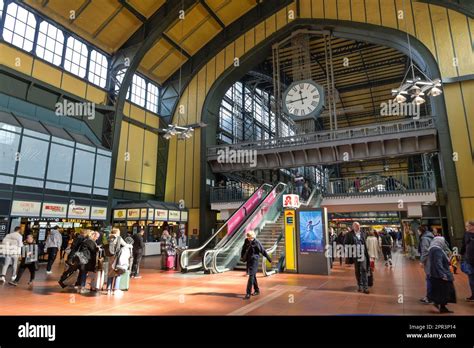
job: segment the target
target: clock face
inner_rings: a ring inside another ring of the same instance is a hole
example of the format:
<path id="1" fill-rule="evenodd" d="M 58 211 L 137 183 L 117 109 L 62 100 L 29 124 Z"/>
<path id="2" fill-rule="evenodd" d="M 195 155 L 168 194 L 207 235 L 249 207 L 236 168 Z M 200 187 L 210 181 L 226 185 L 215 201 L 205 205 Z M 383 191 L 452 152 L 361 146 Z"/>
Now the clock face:
<path id="1" fill-rule="evenodd" d="M 321 110 L 324 103 L 324 93 L 322 87 L 310 80 L 306 80 L 292 83 L 284 95 L 284 106 L 288 115 L 295 119 L 302 119 L 317 115 Z"/>

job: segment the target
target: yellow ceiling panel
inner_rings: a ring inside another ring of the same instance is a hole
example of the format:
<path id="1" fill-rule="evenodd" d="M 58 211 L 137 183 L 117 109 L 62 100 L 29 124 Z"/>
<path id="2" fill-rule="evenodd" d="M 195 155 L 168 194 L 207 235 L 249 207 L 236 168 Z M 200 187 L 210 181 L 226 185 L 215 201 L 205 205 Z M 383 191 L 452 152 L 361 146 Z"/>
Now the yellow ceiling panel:
<path id="1" fill-rule="evenodd" d="M 148 18 L 156 12 L 165 2 L 165 0 L 126 0 L 129 4 L 142 14 L 147 18 Z"/>
<path id="2" fill-rule="evenodd" d="M 173 47 L 168 42 L 163 39 L 159 39 L 155 44 L 146 54 L 140 63 L 140 67 L 146 70 L 150 70 L 156 63 L 161 61 L 170 51 Z"/>
<path id="3" fill-rule="evenodd" d="M 108 44 L 115 51 L 140 27 L 141 23 L 135 16 L 126 9 L 122 9 L 106 27 L 97 35 L 97 39 L 103 42 Z"/>
<path id="4" fill-rule="evenodd" d="M 37 0 L 26 0 L 25 2 L 41 12 L 49 16 L 49 13 L 53 13 L 65 19 L 70 19 L 71 11 L 77 12 L 80 7 L 87 1 L 85 0 L 52 0 L 48 1 L 46 5 L 42 6 L 45 1 Z"/>
<path id="5" fill-rule="evenodd" d="M 183 48 L 189 53 L 194 54 L 201 48 L 221 31 L 221 27 L 219 25 L 214 19 L 211 18 L 205 22 L 192 33 L 182 43 Z"/>
<path id="6" fill-rule="evenodd" d="M 177 43 L 180 43 L 191 34 L 195 30 L 199 27 L 206 21 L 210 18 L 210 14 L 206 10 L 201 4 L 197 4 L 186 13 L 183 20 L 177 19 L 171 26 L 169 30 L 165 33 Z"/>
<path id="7" fill-rule="evenodd" d="M 212 9 L 225 25 L 229 25 L 231 23 L 236 20 L 251 9 L 256 6 L 257 2 L 254 0 L 206 0 L 206 2 L 211 9 Z"/>
<path id="8" fill-rule="evenodd" d="M 160 64 L 153 70 L 153 74 L 161 84 L 163 82 L 172 74 L 186 61 L 186 57 L 180 54 L 177 50 L 173 49 L 168 56 L 164 58 Z"/>
<path id="9" fill-rule="evenodd" d="M 93 0 L 87 6 L 79 15 L 74 22 L 75 25 L 92 35 L 113 15 L 122 7 L 117 1 L 113 0 Z"/>

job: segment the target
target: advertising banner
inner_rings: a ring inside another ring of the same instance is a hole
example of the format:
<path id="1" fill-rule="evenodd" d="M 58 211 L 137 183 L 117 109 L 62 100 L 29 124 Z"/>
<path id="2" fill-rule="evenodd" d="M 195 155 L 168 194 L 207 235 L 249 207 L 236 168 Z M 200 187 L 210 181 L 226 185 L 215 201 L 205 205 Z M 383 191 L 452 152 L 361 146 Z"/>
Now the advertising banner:
<path id="1" fill-rule="evenodd" d="M 167 221 L 168 219 L 168 212 L 167 210 L 159 209 L 155 209 L 155 220 L 163 221 Z"/>
<path id="2" fill-rule="evenodd" d="M 324 252 L 324 229 L 322 210 L 309 210 L 307 211 L 299 211 L 299 216 L 300 246 L 300 252 Z"/>
<path id="3" fill-rule="evenodd" d="M 18 201 L 13 201 L 12 207 L 11 216 L 17 216 L 26 217 L 30 216 L 35 217 L 39 217 L 40 215 L 41 208 L 41 204 L 40 202 Z"/>
<path id="4" fill-rule="evenodd" d="M 126 210 L 124 209 L 117 209 L 119 210 L 114 210 L 114 214 L 113 216 L 115 220 L 125 220 L 126 216 Z"/>
<path id="5" fill-rule="evenodd" d="M 69 205 L 68 216 L 68 218 L 87 219 L 89 219 L 90 215 L 90 207 L 88 206 L 74 205 Z"/>
<path id="6" fill-rule="evenodd" d="M 154 218 L 154 209 L 152 208 L 148 208 L 148 220 L 154 220 L 155 216 Z"/>
<path id="7" fill-rule="evenodd" d="M 291 208 L 296 209 L 300 207 L 300 204 L 299 195 L 295 194 L 286 194 L 288 195 L 283 195 L 283 207 L 286 208 Z"/>
<path id="8" fill-rule="evenodd" d="M 140 214 L 141 221 L 142 220 L 147 220 L 147 215 L 148 209 L 146 208 L 142 208 Z"/>
<path id="9" fill-rule="evenodd" d="M 181 217 L 180 221 L 185 222 L 189 221 L 188 220 L 188 212 L 186 211 L 181 211 Z"/>
<path id="10" fill-rule="evenodd" d="M 127 209 L 127 219 L 134 220 L 138 220 L 140 217 L 140 209 Z"/>
<path id="11" fill-rule="evenodd" d="M 227 225 L 227 234 L 229 235 L 235 231 L 235 230 L 250 212 L 257 206 L 263 196 L 264 190 L 260 188 L 257 192 L 252 195 L 242 207 L 240 207 L 238 211 L 228 220 Z"/>
<path id="12" fill-rule="evenodd" d="M 50 203 L 44 202 L 42 206 L 42 217 L 49 217 L 66 218 L 67 212 L 67 204 Z"/>
<path id="13" fill-rule="evenodd" d="M 107 208 L 105 207 L 92 207 L 91 210 L 90 218 L 94 220 L 106 220 L 107 210 Z"/>
<path id="14" fill-rule="evenodd" d="M 180 219 L 180 211 L 169 210 L 171 211 L 169 211 L 169 215 L 168 217 L 169 221 L 179 221 Z"/>

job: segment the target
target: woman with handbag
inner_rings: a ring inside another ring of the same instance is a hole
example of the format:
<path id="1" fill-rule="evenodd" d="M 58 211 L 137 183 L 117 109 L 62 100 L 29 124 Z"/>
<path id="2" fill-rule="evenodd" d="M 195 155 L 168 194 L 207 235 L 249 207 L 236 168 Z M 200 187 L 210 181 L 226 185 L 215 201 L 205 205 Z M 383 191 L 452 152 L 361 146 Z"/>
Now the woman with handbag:
<path id="1" fill-rule="evenodd" d="M 31 288 L 33 286 L 33 282 L 35 278 L 36 266 L 37 257 L 38 251 L 38 247 L 35 242 L 31 233 L 26 238 L 24 245 L 22 248 L 21 256 L 21 260 L 18 269 L 17 275 L 15 280 L 9 282 L 10 285 L 17 286 L 25 270 L 28 269 L 30 273 L 30 279 L 27 285 Z"/>
<path id="2" fill-rule="evenodd" d="M 79 278 L 80 282 L 78 292 L 82 294 L 89 292 L 85 287 L 88 272 L 95 272 L 96 269 L 97 253 L 98 248 L 96 242 L 99 236 L 99 233 L 95 231 L 90 231 L 86 239 L 82 243 L 75 255 L 76 261 L 79 265 Z"/>
<path id="3" fill-rule="evenodd" d="M 445 250 L 445 241 L 444 237 L 438 236 L 433 239 L 429 248 L 428 260 L 429 264 L 429 272 L 431 287 L 428 298 L 441 313 L 453 313 L 445 306 L 449 303 L 456 303 L 456 297 L 454 285 L 453 286 L 454 277 L 450 270 L 450 262 Z"/>
<path id="4" fill-rule="evenodd" d="M 467 274 L 471 291 L 471 296 L 465 299 L 469 302 L 474 302 L 474 220 L 470 220 L 465 223 L 466 231 L 462 242 L 461 253 L 462 257 L 461 270 Z"/>

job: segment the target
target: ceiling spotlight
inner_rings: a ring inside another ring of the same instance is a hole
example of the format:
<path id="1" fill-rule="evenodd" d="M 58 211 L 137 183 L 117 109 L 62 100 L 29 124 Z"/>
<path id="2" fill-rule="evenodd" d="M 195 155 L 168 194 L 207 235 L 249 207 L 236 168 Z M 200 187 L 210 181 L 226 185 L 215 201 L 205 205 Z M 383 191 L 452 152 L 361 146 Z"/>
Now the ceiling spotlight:
<path id="1" fill-rule="evenodd" d="M 416 96 L 414 100 L 415 104 L 420 105 L 424 103 L 425 103 L 425 101 L 422 97 L 418 96 Z"/>
<path id="2" fill-rule="evenodd" d="M 398 103 L 402 103 L 406 101 L 406 97 L 405 97 L 401 94 L 400 93 L 395 97 L 395 101 Z"/>
<path id="3" fill-rule="evenodd" d="M 419 88 L 416 84 L 412 86 L 408 91 L 408 93 L 412 94 L 413 95 L 419 95 L 421 91 L 421 90 L 420 86 Z"/>
<path id="4" fill-rule="evenodd" d="M 164 139 L 169 140 L 171 137 L 172 136 L 168 133 L 165 133 L 163 136 Z"/>
<path id="5" fill-rule="evenodd" d="M 429 95 L 430 95 L 434 97 L 439 95 L 442 94 L 442 90 L 435 86 L 430 90 Z"/>
<path id="6" fill-rule="evenodd" d="M 169 134 L 173 136 L 177 134 L 177 129 L 176 131 L 175 125 L 171 125 L 170 127 L 169 125 L 169 131 L 168 129 Z"/>

